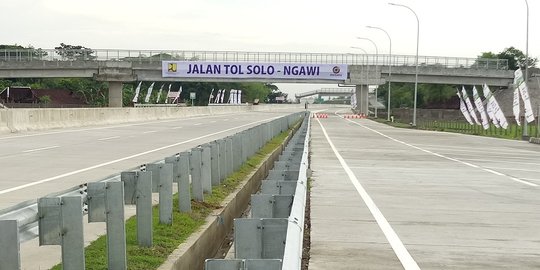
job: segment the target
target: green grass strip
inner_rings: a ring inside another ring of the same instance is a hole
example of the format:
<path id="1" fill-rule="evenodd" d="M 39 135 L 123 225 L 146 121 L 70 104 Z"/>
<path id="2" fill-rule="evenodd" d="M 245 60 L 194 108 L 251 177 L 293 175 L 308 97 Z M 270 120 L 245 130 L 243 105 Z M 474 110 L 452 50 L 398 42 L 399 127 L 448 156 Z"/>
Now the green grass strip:
<path id="1" fill-rule="evenodd" d="M 205 197 L 205 202 L 200 202 L 192 201 L 192 213 L 180 213 L 178 207 L 177 203 L 174 203 L 173 224 L 169 225 L 159 224 L 159 216 L 158 205 L 153 207 L 153 247 L 149 248 L 145 248 L 137 246 L 136 231 L 136 216 L 130 217 L 126 222 L 127 261 L 129 270 L 145 270 L 156 269 L 165 262 L 169 255 L 194 232 L 205 223 L 205 219 L 214 210 L 222 207 L 221 203 L 230 194 L 244 181 L 246 181 L 248 176 L 276 149 L 283 143 L 292 129 L 281 133 L 269 142 L 258 152 L 252 156 L 235 172 L 228 177 L 218 186 L 212 187 L 212 195 Z M 85 248 L 86 269 L 95 270 L 107 269 L 107 244 L 106 235 L 100 237 Z M 58 264 L 51 269 L 55 270 L 61 270 L 62 266 Z M 178 194 L 174 194 L 174 202 L 176 202 Z"/>

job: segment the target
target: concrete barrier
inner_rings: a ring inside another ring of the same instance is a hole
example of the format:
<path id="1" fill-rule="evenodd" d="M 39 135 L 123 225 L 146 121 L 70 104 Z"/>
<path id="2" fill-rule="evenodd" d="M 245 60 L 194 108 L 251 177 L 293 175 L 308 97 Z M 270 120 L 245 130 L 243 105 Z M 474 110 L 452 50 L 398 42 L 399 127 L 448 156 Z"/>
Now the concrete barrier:
<path id="1" fill-rule="evenodd" d="M 540 138 L 532 137 L 530 137 L 529 142 L 532 143 L 536 144 L 540 144 Z"/>

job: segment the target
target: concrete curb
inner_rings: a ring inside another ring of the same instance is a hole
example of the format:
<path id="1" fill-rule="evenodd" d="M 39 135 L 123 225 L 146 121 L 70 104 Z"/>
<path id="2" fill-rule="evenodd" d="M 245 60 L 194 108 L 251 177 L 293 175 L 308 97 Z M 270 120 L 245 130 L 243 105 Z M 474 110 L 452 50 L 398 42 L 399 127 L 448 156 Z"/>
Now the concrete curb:
<path id="1" fill-rule="evenodd" d="M 540 138 L 530 137 L 529 142 L 532 143 L 536 144 L 540 144 Z"/>
<path id="2" fill-rule="evenodd" d="M 294 130 L 283 143 L 269 155 L 268 159 L 265 160 L 234 193 L 230 194 L 224 201 L 224 208 L 216 210 L 206 219 L 205 225 L 197 232 L 192 235 L 171 254 L 164 264 L 159 267 L 158 270 L 202 269 L 204 269 L 204 263 L 205 259 L 214 257 L 222 244 L 222 241 L 233 228 L 234 219 L 240 217 L 243 212 L 250 201 L 252 195 L 259 189 L 261 182 L 266 176 L 290 139 L 297 129 Z"/>

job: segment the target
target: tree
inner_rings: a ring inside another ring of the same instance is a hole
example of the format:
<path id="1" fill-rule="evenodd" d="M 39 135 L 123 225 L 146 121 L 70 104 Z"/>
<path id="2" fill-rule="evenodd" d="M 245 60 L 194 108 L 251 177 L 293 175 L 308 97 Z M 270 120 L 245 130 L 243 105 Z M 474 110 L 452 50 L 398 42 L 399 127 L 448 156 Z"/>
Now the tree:
<path id="1" fill-rule="evenodd" d="M 515 70 L 519 67 L 525 67 L 525 63 L 529 65 L 529 68 L 536 67 L 538 60 L 537 58 L 533 58 L 529 57 L 527 62 L 526 57 L 524 53 L 520 50 L 512 46 L 508 48 L 505 48 L 501 53 L 495 54 L 492 52 L 484 52 L 479 56 L 480 58 L 495 59 L 508 59 L 508 70 Z"/>
<path id="2" fill-rule="evenodd" d="M 76 46 L 63 43 L 61 43 L 60 46 L 56 47 L 55 48 L 56 53 L 66 60 L 76 61 L 86 61 L 93 60 L 97 58 L 97 56 L 93 55 L 94 51 L 91 49 L 83 46 L 77 45 Z"/>

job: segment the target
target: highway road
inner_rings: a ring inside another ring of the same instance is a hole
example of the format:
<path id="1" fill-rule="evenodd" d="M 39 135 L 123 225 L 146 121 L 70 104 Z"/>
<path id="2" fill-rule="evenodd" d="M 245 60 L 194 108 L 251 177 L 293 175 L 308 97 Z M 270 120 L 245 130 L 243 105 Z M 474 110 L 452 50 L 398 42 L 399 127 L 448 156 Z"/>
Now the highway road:
<path id="1" fill-rule="evenodd" d="M 198 145 L 233 134 L 264 122 L 302 110 L 293 108 L 271 112 L 253 112 L 224 115 L 204 116 L 147 122 L 81 128 L 52 130 L 14 134 L 0 134 L 0 166 L 2 170 L 0 177 L 0 210 L 28 200 L 32 200 L 88 182 L 97 181 L 141 165 L 163 159 L 176 153 L 189 150 Z M 38 241 L 35 239 L 21 244 L 21 261 L 23 269 L 46 269 L 60 262 L 60 246 L 38 246 Z M 85 223 L 85 239 L 86 245 L 105 232 L 105 223 Z M 134 207 L 126 205 L 126 216 L 134 215 Z"/>
<path id="2" fill-rule="evenodd" d="M 312 121 L 312 143 L 311 236 L 311 252 L 310 269 L 540 269 L 540 145 L 525 142 L 450 133 L 395 128 L 365 119 L 343 119 L 329 112 L 329 117 Z"/>

